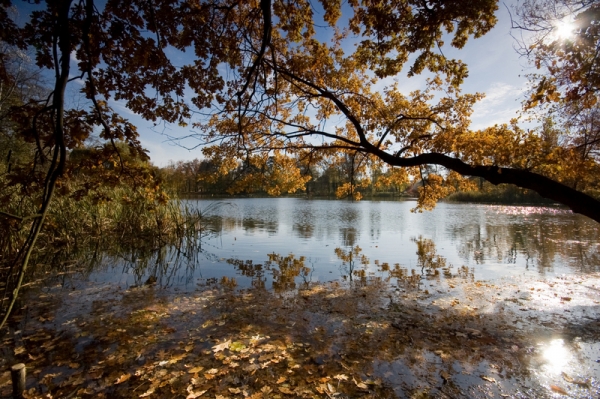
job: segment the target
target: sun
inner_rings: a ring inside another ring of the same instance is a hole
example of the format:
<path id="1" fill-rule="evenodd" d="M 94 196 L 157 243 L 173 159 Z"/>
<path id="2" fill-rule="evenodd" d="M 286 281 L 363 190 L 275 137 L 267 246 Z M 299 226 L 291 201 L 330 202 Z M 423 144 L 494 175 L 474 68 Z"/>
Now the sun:
<path id="1" fill-rule="evenodd" d="M 552 32 L 552 36 L 557 40 L 563 40 L 570 39 L 574 34 L 575 26 L 573 22 L 564 20 L 556 22 L 553 27 Z"/>

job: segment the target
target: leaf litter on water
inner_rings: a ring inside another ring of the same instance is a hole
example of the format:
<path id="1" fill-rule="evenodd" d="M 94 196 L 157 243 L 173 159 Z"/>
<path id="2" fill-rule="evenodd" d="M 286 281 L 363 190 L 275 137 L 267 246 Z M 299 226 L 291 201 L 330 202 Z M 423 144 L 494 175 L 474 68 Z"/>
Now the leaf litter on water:
<path id="1" fill-rule="evenodd" d="M 209 290 L 188 294 L 186 301 L 173 302 L 173 296 L 154 296 L 152 287 L 93 299 L 98 311 L 91 314 L 53 316 L 57 322 L 68 318 L 69 323 L 58 329 L 38 329 L 39 320 L 32 318 L 23 332 L 22 352 L 13 356 L 25 356 L 32 373 L 40 378 L 28 397 L 65 396 L 72 392 L 81 397 L 113 398 L 183 396 L 187 398 L 206 396 L 210 390 L 212 397 L 239 395 L 252 398 L 269 398 L 279 395 L 313 398 L 340 395 L 352 397 L 375 395 L 386 397 L 410 396 L 426 388 L 429 395 L 467 392 L 464 375 L 480 375 L 484 381 L 467 389 L 495 392 L 500 398 L 518 387 L 511 378 L 516 375 L 533 382 L 530 372 L 538 336 L 525 332 L 524 326 L 535 327 L 540 320 L 520 314 L 519 298 L 508 293 L 520 291 L 516 285 L 494 286 L 482 282 L 466 283 L 454 280 L 452 293 L 417 290 L 408 285 L 399 293 L 385 281 L 374 279 L 355 284 L 316 284 L 283 296 L 273 292 L 246 290 Z M 527 305 L 535 310 L 535 295 L 546 306 L 553 298 L 561 315 L 565 294 L 553 295 L 561 286 L 561 280 L 553 282 L 549 292 L 536 290 Z M 570 377 L 565 371 L 563 378 L 588 395 L 598 391 L 592 380 Z M 539 383 L 540 392 L 561 393 L 556 385 Z M 560 326 L 565 320 L 540 313 L 552 325 Z M 429 377 L 417 377 L 414 384 L 401 377 L 406 372 Z M 569 292 L 570 302 L 578 301 L 577 292 Z M 449 365 L 460 364 L 464 372 L 458 373 Z M 591 329 L 588 337 L 597 337 Z M 6 381 L 0 389 L 8 389 Z"/>

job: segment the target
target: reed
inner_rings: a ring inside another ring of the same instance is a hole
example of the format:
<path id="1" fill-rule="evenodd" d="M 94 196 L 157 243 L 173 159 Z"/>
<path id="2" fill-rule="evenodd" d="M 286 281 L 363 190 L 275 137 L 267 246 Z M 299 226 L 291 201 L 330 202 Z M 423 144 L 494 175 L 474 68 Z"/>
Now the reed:
<path id="1" fill-rule="evenodd" d="M 211 232 L 203 224 L 203 212 L 185 205 L 178 199 L 164 200 L 164 197 L 149 195 L 145 189 L 138 189 L 124 185 L 116 187 L 100 189 L 76 199 L 72 196 L 56 196 L 52 203 L 34 255 L 34 264 L 48 266 L 69 264 L 76 260 L 88 259 L 90 251 L 93 258 L 93 251 L 105 253 L 123 253 L 138 249 L 144 252 L 151 252 L 168 245 L 188 251 L 199 248 L 202 236 Z M 0 218 L 2 233 L 0 237 L 0 276 L 5 277 L 9 268 L 10 260 L 15 256 L 26 237 L 29 223 L 7 218 Z M 34 200 L 27 198 L 22 198 L 7 209 L 21 212 L 34 212 L 35 207 Z"/>

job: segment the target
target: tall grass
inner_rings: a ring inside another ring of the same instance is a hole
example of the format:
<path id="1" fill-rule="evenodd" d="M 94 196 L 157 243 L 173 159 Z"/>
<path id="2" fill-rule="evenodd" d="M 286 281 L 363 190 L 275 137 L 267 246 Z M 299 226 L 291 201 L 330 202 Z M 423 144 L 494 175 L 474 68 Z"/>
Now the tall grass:
<path id="1" fill-rule="evenodd" d="M 179 200 L 164 200 L 164 196 L 149 195 L 146 189 L 122 186 L 102 188 L 77 199 L 67 195 L 54 197 L 41 234 L 32 257 L 32 272 L 61 272 L 75 264 L 88 268 L 106 255 L 122 257 L 136 254 L 137 258 L 151 258 L 159 249 L 169 246 L 186 257 L 195 257 L 200 248 L 202 235 L 211 233 L 203 224 L 203 211 L 182 204 Z M 0 236 L 0 289 L 10 286 L 14 273 L 10 266 L 27 234 L 29 223 L 0 217 L 2 232 Z M 35 213 L 35 199 L 21 197 L 18 204 L 15 196 L 15 203 L 4 209 L 18 209 L 22 215 L 26 212 Z"/>

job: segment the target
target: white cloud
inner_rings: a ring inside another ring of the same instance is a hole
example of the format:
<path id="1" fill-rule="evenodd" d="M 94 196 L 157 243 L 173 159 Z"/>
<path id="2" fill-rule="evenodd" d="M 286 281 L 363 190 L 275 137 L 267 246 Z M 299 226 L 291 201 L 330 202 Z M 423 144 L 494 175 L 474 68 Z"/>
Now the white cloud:
<path id="1" fill-rule="evenodd" d="M 496 124 L 509 122 L 511 118 L 516 117 L 521 108 L 521 101 L 524 94 L 525 88 L 521 86 L 517 86 L 502 82 L 495 82 L 490 85 L 489 89 L 485 92 L 486 97 L 475 105 L 472 119 L 473 123 L 471 127 L 474 129 L 481 129 Z"/>

